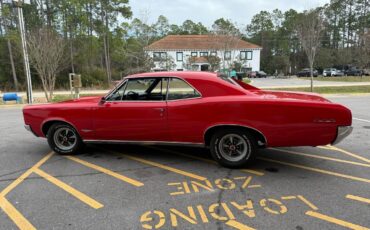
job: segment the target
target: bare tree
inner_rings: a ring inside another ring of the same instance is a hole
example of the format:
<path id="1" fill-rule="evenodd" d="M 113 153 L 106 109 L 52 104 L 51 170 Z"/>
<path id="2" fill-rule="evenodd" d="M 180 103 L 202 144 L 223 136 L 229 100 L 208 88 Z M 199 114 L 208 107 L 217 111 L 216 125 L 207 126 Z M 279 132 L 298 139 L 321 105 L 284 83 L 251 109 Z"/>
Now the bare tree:
<path id="1" fill-rule="evenodd" d="M 41 28 L 32 32 L 31 32 L 28 38 L 29 53 L 31 62 L 36 70 L 41 80 L 43 88 L 47 100 L 49 103 L 52 99 L 57 75 L 66 65 L 66 60 L 64 56 L 65 47 L 65 43 L 61 37 L 52 30 L 47 28 Z"/>
<path id="2" fill-rule="evenodd" d="M 311 81 L 311 93 L 313 90 L 313 67 L 316 55 L 320 46 L 321 36 L 322 38 L 322 33 L 324 29 L 324 21 L 320 11 L 311 10 L 303 13 L 297 25 L 296 31 L 302 47 L 307 56 L 308 62 L 309 62 Z"/>

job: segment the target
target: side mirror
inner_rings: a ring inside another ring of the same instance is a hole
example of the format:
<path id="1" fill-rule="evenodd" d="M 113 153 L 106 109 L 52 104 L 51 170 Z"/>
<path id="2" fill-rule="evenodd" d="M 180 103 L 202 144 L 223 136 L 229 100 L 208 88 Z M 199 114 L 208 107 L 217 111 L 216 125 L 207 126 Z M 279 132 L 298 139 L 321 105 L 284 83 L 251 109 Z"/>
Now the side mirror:
<path id="1" fill-rule="evenodd" d="M 106 101 L 106 97 L 102 97 L 99 103 L 101 105 L 105 103 Z"/>

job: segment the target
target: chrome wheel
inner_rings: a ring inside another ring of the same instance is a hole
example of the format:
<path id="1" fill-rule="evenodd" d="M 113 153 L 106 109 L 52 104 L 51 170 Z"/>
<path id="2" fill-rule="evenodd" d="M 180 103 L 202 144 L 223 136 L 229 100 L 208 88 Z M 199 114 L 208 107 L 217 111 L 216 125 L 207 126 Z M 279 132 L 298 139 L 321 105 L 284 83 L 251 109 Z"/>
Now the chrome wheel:
<path id="1" fill-rule="evenodd" d="M 72 149 L 76 146 L 77 142 L 77 137 L 75 131 L 69 128 L 65 127 L 64 127 L 56 130 L 53 137 L 54 142 L 56 146 L 57 147 L 62 150 L 64 151 L 68 151 Z"/>
<path id="2" fill-rule="evenodd" d="M 249 158 L 250 153 L 250 149 L 249 145 L 245 139 L 241 136 L 237 134 L 227 134 L 221 138 L 218 144 L 218 148 L 220 153 L 222 157 L 229 161 L 233 162 L 237 162 L 243 159 L 244 158 Z"/>

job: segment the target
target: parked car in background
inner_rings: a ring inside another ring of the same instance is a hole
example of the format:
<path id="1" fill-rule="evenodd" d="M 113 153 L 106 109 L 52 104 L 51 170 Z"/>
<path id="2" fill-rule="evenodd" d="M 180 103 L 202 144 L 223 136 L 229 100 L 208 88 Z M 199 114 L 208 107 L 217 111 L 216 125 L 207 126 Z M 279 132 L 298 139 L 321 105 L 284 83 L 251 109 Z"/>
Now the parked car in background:
<path id="1" fill-rule="evenodd" d="M 337 70 L 338 69 L 332 68 L 327 68 L 323 70 L 323 75 L 324 77 L 331 76 L 336 76 Z"/>
<path id="2" fill-rule="evenodd" d="M 359 76 L 363 75 L 363 70 L 356 68 L 351 68 L 349 69 L 344 72 L 346 76 Z"/>
<path id="3" fill-rule="evenodd" d="M 267 73 L 266 73 L 263 71 L 251 71 L 248 73 L 248 77 L 251 78 L 265 78 L 267 77 Z"/>
<path id="4" fill-rule="evenodd" d="M 337 144 L 352 132 L 352 115 L 349 109 L 339 104 L 334 103 L 316 94 L 293 92 L 285 92 L 262 90 L 237 80 L 211 73 L 201 72 L 155 72 L 132 75 L 126 78 L 104 97 L 88 97 L 51 104 L 26 106 L 23 110 L 25 127 L 36 136 L 46 138 L 52 150 L 60 154 L 78 154 L 86 143 L 124 143 L 194 145 L 209 147 L 213 157 L 222 165 L 229 167 L 239 167 L 253 161 L 258 154 L 258 149 L 267 147 L 310 146 Z"/>
<path id="5" fill-rule="evenodd" d="M 368 76 L 370 76 L 370 69 L 364 69 L 363 71 L 363 75 Z"/>
<path id="6" fill-rule="evenodd" d="M 297 77 L 309 77 L 311 76 L 310 72 L 311 73 L 309 68 L 306 68 L 302 70 L 297 73 Z M 313 76 L 316 77 L 318 76 L 318 71 L 314 69 L 313 70 Z"/>
<path id="7" fill-rule="evenodd" d="M 340 76 L 345 76 L 345 74 L 343 70 L 336 70 L 336 72 L 335 76 L 342 77 Z"/>

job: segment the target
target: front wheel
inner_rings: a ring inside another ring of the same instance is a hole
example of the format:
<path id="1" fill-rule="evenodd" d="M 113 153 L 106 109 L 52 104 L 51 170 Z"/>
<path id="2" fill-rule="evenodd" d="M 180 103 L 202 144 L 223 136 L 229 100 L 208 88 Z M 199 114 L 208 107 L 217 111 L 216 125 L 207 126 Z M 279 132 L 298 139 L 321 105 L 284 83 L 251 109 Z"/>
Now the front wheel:
<path id="1" fill-rule="evenodd" d="M 210 147 L 211 152 L 213 157 L 217 162 L 223 166 L 231 168 L 237 168 L 252 163 L 255 159 L 257 148 L 256 141 L 254 137 L 250 133 L 241 131 L 236 129 L 230 129 L 228 130 L 223 130 L 215 133 L 211 140 Z"/>
<path id="2" fill-rule="evenodd" d="M 78 153 L 78 151 L 82 150 L 82 149 L 84 145 L 79 135 L 75 129 L 71 126 L 67 124 L 63 123 L 56 123 L 50 127 L 47 133 L 47 137 L 48 143 L 51 149 L 57 153 L 63 155 L 70 155 Z"/>

